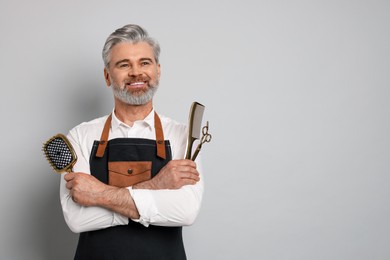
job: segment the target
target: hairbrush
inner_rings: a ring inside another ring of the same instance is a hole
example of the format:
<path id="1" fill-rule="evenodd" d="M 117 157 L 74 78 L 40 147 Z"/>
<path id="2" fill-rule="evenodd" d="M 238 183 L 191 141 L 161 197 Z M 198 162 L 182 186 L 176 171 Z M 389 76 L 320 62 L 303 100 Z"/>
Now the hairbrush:
<path id="1" fill-rule="evenodd" d="M 57 134 L 45 142 L 42 149 L 49 163 L 52 167 L 57 173 L 67 172 L 71 172 L 73 167 L 77 160 L 77 157 L 71 144 L 65 136 L 61 134 Z"/>

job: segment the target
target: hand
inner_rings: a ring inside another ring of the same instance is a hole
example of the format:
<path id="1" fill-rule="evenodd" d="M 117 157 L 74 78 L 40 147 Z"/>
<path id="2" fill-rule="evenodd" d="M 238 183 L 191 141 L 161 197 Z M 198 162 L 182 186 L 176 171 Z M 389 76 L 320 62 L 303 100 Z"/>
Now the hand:
<path id="1" fill-rule="evenodd" d="M 188 160 L 171 160 L 167 165 L 163 167 L 157 175 L 149 181 L 143 182 L 132 187 L 134 188 L 159 189 L 178 189 L 185 185 L 194 185 L 200 180 L 198 171 L 197 171 L 195 162 Z"/>
<path id="2" fill-rule="evenodd" d="M 67 181 L 66 186 L 70 191 L 70 195 L 75 202 L 83 206 L 93 206 L 98 204 L 97 199 L 101 197 L 102 193 L 106 190 L 108 186 L 97 179 L 93 176 L 89 174 L 78 172 L 72 172 L 65 174 L 64 179 Z"/>

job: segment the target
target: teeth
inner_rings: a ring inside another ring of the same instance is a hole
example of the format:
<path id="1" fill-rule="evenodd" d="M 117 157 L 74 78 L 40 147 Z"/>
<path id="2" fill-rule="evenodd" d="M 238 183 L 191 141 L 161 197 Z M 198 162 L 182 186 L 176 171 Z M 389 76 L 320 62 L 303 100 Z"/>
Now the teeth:
<path id="1" fill-rule="evenodd" d="M 145 82 L 136 82 L 134 83 L 129 84 L 132 86 L 141 85 L 145 84 L 143 83 Z"/>

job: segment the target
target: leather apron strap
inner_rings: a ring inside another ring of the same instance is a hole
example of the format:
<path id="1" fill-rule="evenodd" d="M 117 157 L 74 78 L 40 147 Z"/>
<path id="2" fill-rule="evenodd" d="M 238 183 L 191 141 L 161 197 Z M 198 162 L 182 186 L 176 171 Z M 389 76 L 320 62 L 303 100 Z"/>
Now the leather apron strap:
<path id="1" fill-rule="evenodd" d="M 157 155 L 159 157 L 165 160 L 166 158 L 166 153 L 163 130 L 161 121 L 157 113 L 155 111 L 154 116 L 155 133 L 156 137 Z"/>
<path id="2" fill-rule="evenodd" d="M 110 114 L 106 121 L 103 129 L 98 147 L 96 154 L 96 157 L 102 158 L 104 154 L 108 141 L 109 132 L 111 123 L 112 115 L 113 114 Z"/>
<path id="3" fill-rule="evenodd" d="M 155 130 L 156 140 L 157 152 L 157 156 L 163 159 L 166 159 L 166 152 L 165 148 L 164 137 L 161 121 L 157 113 L 155 111 L 154 113 L 154 120 Z M 96 154 L 96 157 L 103 158 L 104 154 L 108 141 L 110 126 L 111 126 L 112 114 L 110 114 L 106 121 L 102 132 L 101 137 Z"/>

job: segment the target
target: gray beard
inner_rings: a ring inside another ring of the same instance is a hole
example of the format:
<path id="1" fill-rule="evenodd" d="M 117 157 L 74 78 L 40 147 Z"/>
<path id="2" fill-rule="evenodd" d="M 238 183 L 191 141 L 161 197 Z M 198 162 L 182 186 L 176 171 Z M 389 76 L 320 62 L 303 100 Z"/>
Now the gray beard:
<path id="1" fill-rule="evenodd" d="M 149 86 L 149 87 L 146 92 L 143 93 L 138 95 L 134 95 L 129 91 L 127 91 L 125 87 L 123 89 L 116 85 L 112 84 L 112 88 L 114 96 L 123 102 L 130 105 L 142 105 L 146 104 L 150 101 L 151 101 L 158 88 L 158 81 L 157 84 L 153 86 Z"/>

